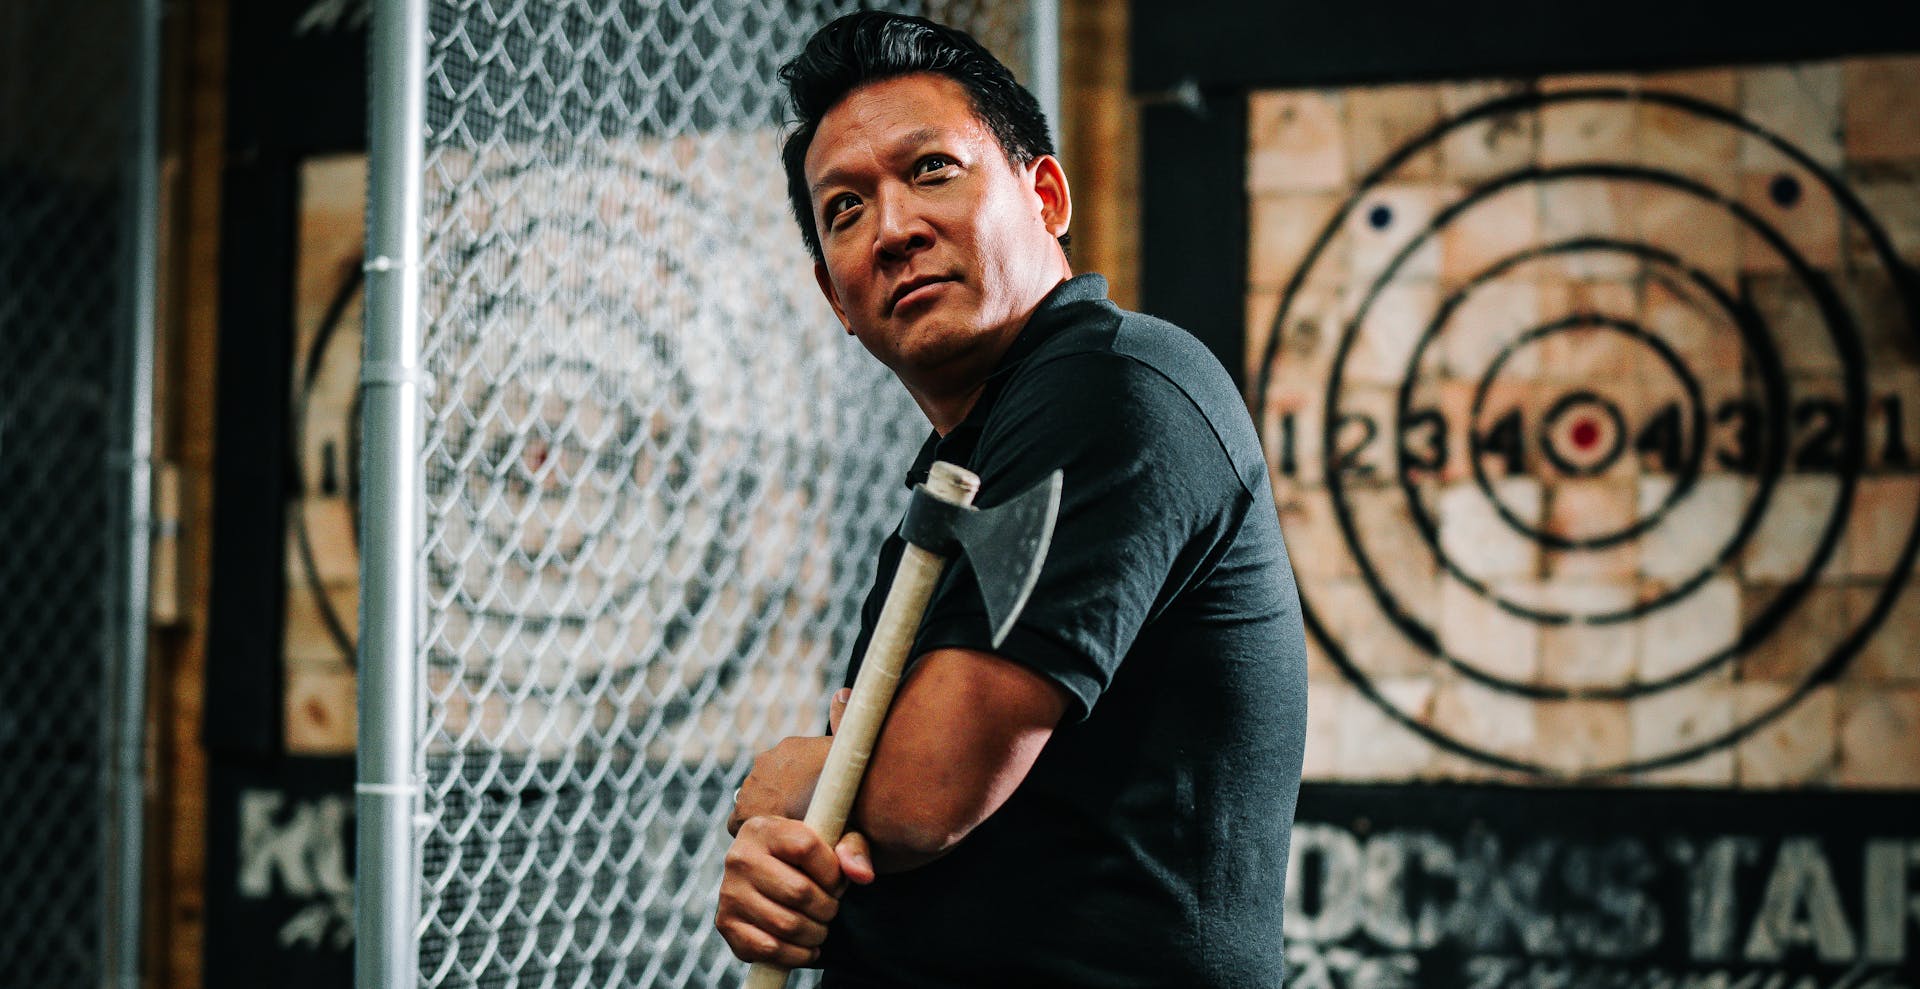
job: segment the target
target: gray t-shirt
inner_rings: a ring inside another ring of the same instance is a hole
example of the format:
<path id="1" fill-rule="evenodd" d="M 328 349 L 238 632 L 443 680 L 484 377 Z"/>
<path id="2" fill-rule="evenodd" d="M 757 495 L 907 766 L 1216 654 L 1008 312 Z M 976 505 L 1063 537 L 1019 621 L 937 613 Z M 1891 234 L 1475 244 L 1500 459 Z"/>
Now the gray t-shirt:
<path id="1" fill-rule="evenodd" d="M 1258 439 L 1239 395 L 1218 360 L 1179 327 L 1113 306 L 1100 276 L 1083 274 L 1044 299 L 964 423 L 923 447 L 910 482 L 940 458 L 979 473 L 983 507 L 1020 493 L 1058 467 L 1064 470 L 1063 502 L 1050 555 L 1026 608 L 1006 642 L 992 649 L 976 582 L 964 561 L 951 568 L 929 608 L 914 654 L 945 646 L 987 650 L 1027 666 L 1066 689 L 1067 713 L 1020 787 L 1001 808 L 940 861 L 848 890 L 823 952 L 827 987 L 1160 987 L 1239 989 L 1280 986 L 1285 872 L 1304 744 L 1306 683 L 1302 616 Z M 885 543 L 854 654 L 857 665 L 903 548 L 897 533 Z"/>

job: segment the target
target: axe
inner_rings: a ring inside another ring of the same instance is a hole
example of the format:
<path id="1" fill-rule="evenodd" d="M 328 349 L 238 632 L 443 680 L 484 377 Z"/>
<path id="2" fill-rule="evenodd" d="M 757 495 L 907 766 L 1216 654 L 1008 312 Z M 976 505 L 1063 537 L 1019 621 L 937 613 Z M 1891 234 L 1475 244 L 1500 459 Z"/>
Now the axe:
<path id="1" fill-rule="evenodd" d="M 1060 500 L 1063 474 L 1057 470 L 1025 492 L 996 508 L 981 510 L 970 507 L 980 482 L 973 473 L 946 462 L 935 462 L 926 483 L 915 488 L 900 531 L 907 543 L 803 821 L 831 848 L 843 836 L 850 811 L 930 598 L 951 558 L 964 552 L 978 577 L 993 643 L 996 648 L 1010 631 L 1034 587 L 1049 546 Z M 766 963 L 753 964 L 745 989 L 782 989 L 789 971 Z"/>

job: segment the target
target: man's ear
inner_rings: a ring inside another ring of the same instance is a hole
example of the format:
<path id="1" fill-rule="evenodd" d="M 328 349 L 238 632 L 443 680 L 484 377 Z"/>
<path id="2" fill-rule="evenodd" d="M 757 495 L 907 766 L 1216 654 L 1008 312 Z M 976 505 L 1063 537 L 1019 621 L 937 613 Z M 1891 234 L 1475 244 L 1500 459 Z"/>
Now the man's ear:
<path id="1" fill-rule="evenodd" d="M 818 286 L 848 334 L 852 336 L 853 330 L 824 263 L 816 260 L 813 265 L 813 270 Z"/>
<path id="2" fill-rule="evenodd" d="M 1064 170 L 1055 156 L 1045 155 L 1036 159 L 1030 167 L 1034 191 L 1040 202 L 1042 219 L 1049 233 L 1056 238 L 1066 233 L 1070 225 L 1072 209 L 1070 192 Z"/>

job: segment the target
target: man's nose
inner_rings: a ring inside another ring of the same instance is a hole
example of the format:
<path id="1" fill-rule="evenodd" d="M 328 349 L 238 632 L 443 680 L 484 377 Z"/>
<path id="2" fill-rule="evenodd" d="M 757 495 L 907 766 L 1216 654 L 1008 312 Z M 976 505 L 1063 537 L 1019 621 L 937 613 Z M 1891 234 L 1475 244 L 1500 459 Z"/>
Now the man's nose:
<path id="1" fill-rule="evenodd" d="M 886 257 L 903 258 L 930 245 L 932 241 L 932 231 L 921 214 L 906 197 L 897 195 L 882 195 L 878 204 L 878 225 L 875 248 L 878 253 Z"/>

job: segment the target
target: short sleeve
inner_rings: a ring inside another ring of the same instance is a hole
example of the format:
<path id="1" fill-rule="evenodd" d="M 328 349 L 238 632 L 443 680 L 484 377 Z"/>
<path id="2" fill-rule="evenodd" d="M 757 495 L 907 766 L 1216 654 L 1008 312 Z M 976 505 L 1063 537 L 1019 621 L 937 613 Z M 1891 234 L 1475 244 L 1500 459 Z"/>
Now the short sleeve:
<path id="1" fill-rule="evenodd" d="M 1063 686 L 1073 700 L 1066 718 L 1073 722 L 1087 717 L 1143 628 L 1216 557 L 1214 544 L 1228 528 L 1220 522 L 1245 502 L 1244 489 L 1211 424 L 1185 392 L 1158 370 L 1130 357 L 1109 352 L 1081 352 L 1055 358 L 1010 380 L 984 427 L 970 466 L 982 478 L 978 505 L 992 507 L 1028 489 L 1056 469 L 1064 471 L 1062 502 L 1051 547 L 1030 600 L 1006 640 L 993 648 L 975 574 L 963 558 L 954 563 L 930 605 L 914 654 L 952 646 L 987 651 L 1022 664 Z"/>

